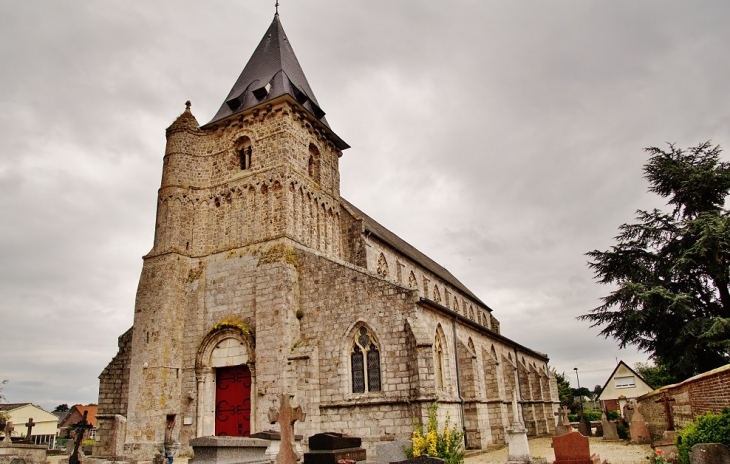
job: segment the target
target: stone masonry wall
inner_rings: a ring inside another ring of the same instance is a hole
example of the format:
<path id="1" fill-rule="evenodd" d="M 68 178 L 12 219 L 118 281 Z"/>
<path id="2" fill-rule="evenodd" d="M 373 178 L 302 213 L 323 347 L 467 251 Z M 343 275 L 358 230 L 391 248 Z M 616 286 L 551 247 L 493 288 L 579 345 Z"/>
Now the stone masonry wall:
<path id="1" fill-rule="evenodd" d="M 129 372 L 130 346 L 133 328 L 130 328 L 118 338 L 118 352 L 99 376 L 100 382 L 100 388 L 98 400 L 98 414 L 115 414 L 126 415 L 127 411 L 127 404 Z"/>

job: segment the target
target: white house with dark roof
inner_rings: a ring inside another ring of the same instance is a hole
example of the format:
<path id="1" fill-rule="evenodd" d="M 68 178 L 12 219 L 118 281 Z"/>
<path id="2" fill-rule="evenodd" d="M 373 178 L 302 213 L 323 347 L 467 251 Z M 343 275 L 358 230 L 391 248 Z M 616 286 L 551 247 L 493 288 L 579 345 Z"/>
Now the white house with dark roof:
<path id="1" fill-rule="evenodd" d="M 614 370 L 607 380 L 598 398 L 601 402 L 602 408 L 613 411 L 617 411 L 621 409 L 621 401 L 622 397 L 626 402 L 634 400 L 638 397 L 654 390 L 643 378 L 623 361 L 619 361 Z"/>

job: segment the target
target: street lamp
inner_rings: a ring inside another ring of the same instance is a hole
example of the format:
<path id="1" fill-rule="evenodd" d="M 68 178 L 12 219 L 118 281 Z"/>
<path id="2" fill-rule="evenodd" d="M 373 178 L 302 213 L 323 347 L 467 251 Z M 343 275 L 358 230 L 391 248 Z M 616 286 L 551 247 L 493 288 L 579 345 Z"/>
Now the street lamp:
<path id="1" fill-rule="evenodd" d="M 584 415 L 583 410 L 583 400 L 582 395 L 580 391 L 580 385 L 578 373 L 578 370 L 577 366 L 574 370 L 576 374 L 577 382 L 578 386 L 578 390 L 580 401 L 580 405 L 581 421 Z"/>

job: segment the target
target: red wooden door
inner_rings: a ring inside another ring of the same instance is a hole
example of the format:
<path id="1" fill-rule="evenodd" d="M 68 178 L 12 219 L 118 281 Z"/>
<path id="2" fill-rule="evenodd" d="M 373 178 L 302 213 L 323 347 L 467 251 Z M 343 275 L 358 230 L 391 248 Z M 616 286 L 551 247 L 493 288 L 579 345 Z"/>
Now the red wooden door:
<path id="1" fill-rule="evenodd" d="M 250 433 L 250 415 L 251 405 L 250 401 L 251 375 L 249 368 L 244 365 L 216 369 L 216 399 L 215 422 L 215 436 L 239 436 L 248 437 Z"/>

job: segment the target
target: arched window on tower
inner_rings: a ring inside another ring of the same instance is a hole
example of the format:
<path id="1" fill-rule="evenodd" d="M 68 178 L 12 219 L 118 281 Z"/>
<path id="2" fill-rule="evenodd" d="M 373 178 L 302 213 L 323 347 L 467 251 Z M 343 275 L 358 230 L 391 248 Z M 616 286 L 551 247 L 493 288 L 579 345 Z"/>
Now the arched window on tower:
<path id="1" fill-rule="evenodd" d="M 352 393 L 376 392 L 381 390 L 380 352 L 372 334 L 366 327 L 361 326 L 356 331 L 351 344 L 350 354 L 351 362 Z"/>
<path id="2" fill-rule="evenodd" d="M 251 141 L 248 137 L 244 136 L 236 141 L 235 148 L 239 158 L 240 168 L 243 170 L 251 169 L 252 163 L 252 148 Z"/>
<path id="3" fill-rule="evenodd" d="M 309 175 L 315 182 L 320 183 L 320 176 L 321 158 L 320 153 L 318 149 L 314 144 L 310 144 L 309 148 L 308 173 Z"/>

